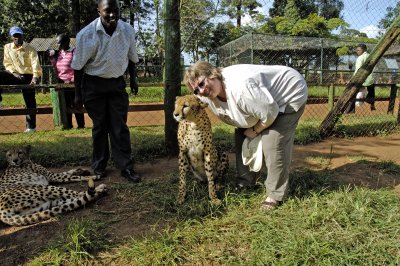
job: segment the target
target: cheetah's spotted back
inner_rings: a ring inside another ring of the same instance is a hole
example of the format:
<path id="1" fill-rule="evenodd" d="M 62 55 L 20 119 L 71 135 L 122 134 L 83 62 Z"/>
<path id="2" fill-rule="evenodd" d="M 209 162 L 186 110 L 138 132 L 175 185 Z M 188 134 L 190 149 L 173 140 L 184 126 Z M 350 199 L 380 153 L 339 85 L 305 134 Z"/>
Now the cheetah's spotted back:
<path id="1" fill-rule="evenodd" d="M 106 193 L 107 189 L 104 184 L 95 187 L 93 181 L 97 176 L 89 176 L 89 171 L 80 169 L 73 169 L 65 172 L 57 173 L 53 173 L 42 166 L 34 163 L 29 159 L 30 145 L 23 147 L 14 147 L 7 151 L 6 156 L 8 166 L 4 174 L 0 179 L 0 220 L 10 225 L 26 225 L 35 223 L 46 220 L 58 214 L 76 209 L 94 200 L 100 196 Z M 88 190 L 80 192 L 60 187 L 49 185 L 49 183 L 58 183 L 78 181 L 88 181 Z"/>

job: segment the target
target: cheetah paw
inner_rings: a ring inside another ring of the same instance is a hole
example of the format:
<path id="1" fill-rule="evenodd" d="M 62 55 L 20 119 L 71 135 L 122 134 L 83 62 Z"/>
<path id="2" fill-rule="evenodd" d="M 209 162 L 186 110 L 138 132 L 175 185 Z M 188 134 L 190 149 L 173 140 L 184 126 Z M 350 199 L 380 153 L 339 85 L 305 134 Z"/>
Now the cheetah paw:
<path id="1" fill-rule="evenodd" d="M 219 199 L 212 199 L 211 202 L 212 205 L 215 206 L 220 206 L 222 203 L 223 202 Z"/>
<path id="2" fill-rule="evenodd" d="M 106 185 L 105 184 L 101 184 L 97 186 L 96 187 L 95 189 L 96 193 L 101 194 L 106 194 L 108 191 L 108 189 Z"/>
<path id="3" fill-rule="evenodd" d="M 81 176 L 88 176 L 90 175 L 90 171 L 85 169 L 77 168 L 78 169 L 74 169 L 72 175 Z"/>

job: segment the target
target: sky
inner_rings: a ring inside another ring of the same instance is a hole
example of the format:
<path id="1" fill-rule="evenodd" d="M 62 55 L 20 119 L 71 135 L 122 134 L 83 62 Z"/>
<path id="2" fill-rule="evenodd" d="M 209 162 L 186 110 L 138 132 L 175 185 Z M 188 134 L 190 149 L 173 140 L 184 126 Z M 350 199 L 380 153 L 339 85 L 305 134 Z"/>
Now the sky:
<path id="1" fill-rule="evenodd" d="M 379 22 L 387 13 L 386 9 L 390 6 L 394 8 L 399 0 L 343 0 L 344 8 L 341 14 L 342 14 L 345 21 L 350 24 L 349 28 L 358 30 L 365 33 L 370 37 L 375 37 L 379 34 L 379 30 L 377 26 Z M 272 6 L 273 0 L 259 0 L 259 3 L 263 6 L 262 10 L 264 14 L 268 14 L 268 9 Z"/>

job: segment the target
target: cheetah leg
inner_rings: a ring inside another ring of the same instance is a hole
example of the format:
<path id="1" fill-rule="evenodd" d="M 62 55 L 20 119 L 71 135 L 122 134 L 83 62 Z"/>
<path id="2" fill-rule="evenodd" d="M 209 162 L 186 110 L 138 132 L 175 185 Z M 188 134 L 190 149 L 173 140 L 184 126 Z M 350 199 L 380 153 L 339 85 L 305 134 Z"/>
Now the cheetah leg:
<path id="1" fill-rule="evenodd" d="M 217 180 L 218 182 L 216 186 L 217 191 L 219 191 L 224 188 L 226 181 L 226 176 L 229 166 L 229 160 L 228 156 L 226 152 L 220 152 L 222 153 L 218 153 L 217 173 Z"/>
<path id="2" fill-rule="evenodd" d="M 208 180 L 208 187 L 209 197 L 213 205 L 219 205 L 221 204 L 221 200 L 219 200 L 216 193 L 215 178 L 215 174 L 214 170 L 216 166 L 216 161 L 213 161 L 209 153 L 205 153 L 204 159 L 205 165 L 205 169 Z"/>
<path id="3" fill-rule="evenodd" d="M 76 182 L 79 181 L 88 181 L 89 179 L 98 180 L 99 178 L 100 177 L 94 175 L 90 176 L 89 177 L 90 171 L 81 169 L 79 168 L 57 173 L 52 172 L 42 166 L 38 164 L 35 164 L 36 171 L 46 177 L 49 181 L 49 182 L 58 183 Z"/>
<path id="4" fill-rule="evenodd" d="M 67 201 L 62 204 L 50 208 L 50 209 L 26 215 L 1 213 L 0 214 L 1 221 L 7 224 L 15 226 L 20 226 L 32 224 L 47 220 L 59 214 L 77 209 L 77 208 L 81 207 L 103 195 L 107 192 L 106 184 L 101 184 L 95 188 L 93 180 L 88 180 L 88 188 L 85 194 Z"/>
<path id="5" fill-rule="evenodd" d="M 184 202 L 186 194 L 186 180 L 189 169 L 189 161 L 187 155 L 182 151 L 180 151 L 179 154 L 179 189 L 178 196 L 177 200 L 178 204 L 182 204 Z"/>

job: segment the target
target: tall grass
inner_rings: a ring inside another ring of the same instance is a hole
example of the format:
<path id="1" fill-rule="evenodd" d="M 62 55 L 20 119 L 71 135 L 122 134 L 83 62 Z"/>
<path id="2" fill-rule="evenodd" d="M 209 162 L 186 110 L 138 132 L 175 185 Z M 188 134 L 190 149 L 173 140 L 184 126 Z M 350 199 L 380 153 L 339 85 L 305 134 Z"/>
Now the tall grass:
<path id="1" fill-rule="evenodd" d="M 102 223 L 96 222 L 89 219 L 80 219 L 82 220 L 75 219 L 68 224 L 66 232 L 64 236 L 60 236 L 59 240 L 51 245 L 44 254 L 45 255 L 35 259 L 31 262 L 31 265 L 39 265 L 48 264 L 50 260 L 52 265 L 81 265 L 86 263 L 95 257 L 91 253 L 100 247 L 105 248 L 107 245 L 107 241 L 104 236 L 100 232 Z"/>

